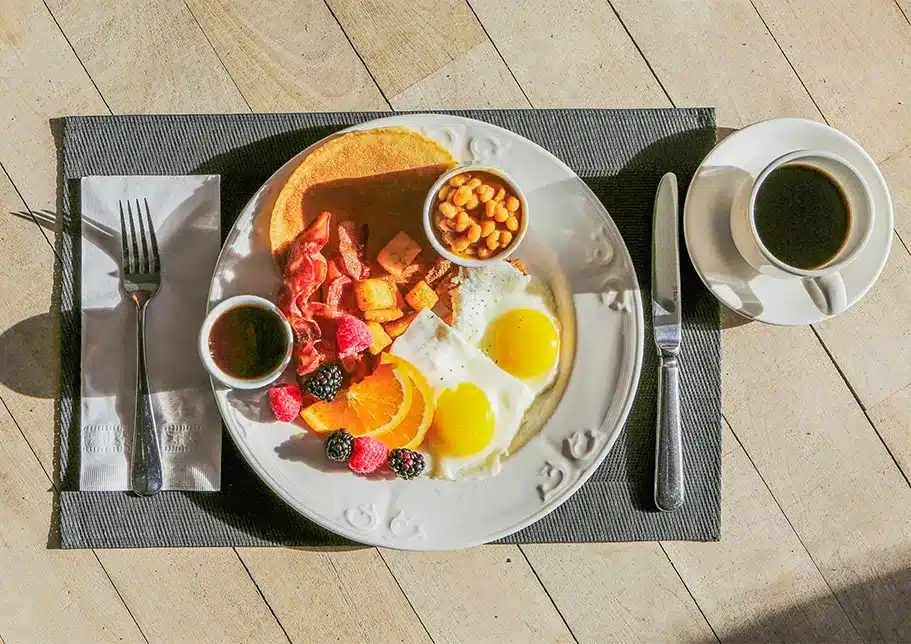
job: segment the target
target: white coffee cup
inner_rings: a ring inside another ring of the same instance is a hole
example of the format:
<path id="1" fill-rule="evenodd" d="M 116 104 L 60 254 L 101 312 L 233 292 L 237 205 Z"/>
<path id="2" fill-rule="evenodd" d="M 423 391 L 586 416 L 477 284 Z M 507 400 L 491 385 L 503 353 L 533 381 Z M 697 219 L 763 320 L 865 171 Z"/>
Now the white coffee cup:
<path id="1" fill-rule="evenodd" d="M 731 231 L 736 247 L 745 260 L 760 273 L 784 279 L 800 279 L 821 311 L 829 315 L 840 313 L 847 308 L 846 292 L 840 271 L 858 256 L 870 237 L 874 222 L 871 192 L 865 180 L 853 166 L 837 155 L 817 150 L 797 150 L 781 156 L 773 161 L 760 172 L 752 182 L 747 181 L 737 194 L 731 207 Z M 760 188 L 767 177 L 775 170 L 786 165 L 801 165 L 819 170 L 839 186 L 846 199 L 850 215 L 848 231 L 840 250 L 823 265 L 810 269 L 797 268 L 780 260 L 769 251 L 759 236 L 755 220 L 755 201 Z"/>

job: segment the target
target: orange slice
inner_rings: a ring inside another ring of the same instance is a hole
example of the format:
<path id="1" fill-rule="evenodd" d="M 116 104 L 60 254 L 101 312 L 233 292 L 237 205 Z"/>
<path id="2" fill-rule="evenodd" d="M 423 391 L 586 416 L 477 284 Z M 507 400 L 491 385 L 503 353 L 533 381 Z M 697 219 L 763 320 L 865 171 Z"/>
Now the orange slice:
<path id="1" fill-rule="evenodd" d="M 401 358 L 384 353 L 381 358 L 381 364 L 394 364 L 396 369 L 404 373 L 410 379 L 414 392 L 410 407 L 401 422 L 396 426 L 382 433 L 375 434 L 376 438 L 385 444 L 391 449 L 401 447 L 411 449 L 417 448 L 423 440 L 431 424 L 434 413 L 433 393 L 425 377 L 415 366 Z"/>
<path id="2" fill-rule="evenodd" d="M 405 417 L 411 406 L 413 395 L 413 388 L 409 377 L 392 364 L 382 364 L 374 373 L 339 393 L 333 402 L 318 402 L 301 411 L 301 416 L 311 429 L 319 433 L 323 433 L 344 427 L 353 436 L 372 435 L 385 432 L 397 426 Z"/>

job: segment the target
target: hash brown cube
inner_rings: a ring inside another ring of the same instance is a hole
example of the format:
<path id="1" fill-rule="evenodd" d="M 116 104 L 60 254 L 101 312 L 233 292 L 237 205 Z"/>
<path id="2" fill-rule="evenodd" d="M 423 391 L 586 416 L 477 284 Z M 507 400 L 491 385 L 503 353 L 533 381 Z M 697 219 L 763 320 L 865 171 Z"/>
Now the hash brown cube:
<path id="1" fill-rule="evenodd" d="M 396 299 L 393 291 L 394 287 L 388 281 L 378 278 L 372 278 L 355 283 L 355 294 L 358 306 L 363 311 L 374 309 L 382 309 L 396 306 Z"/>
<path id="2" fill-rule="evenodd" d="M 386 322 L 399 319 L 404 315 L 403 310 L 394 306 L 378 309 L 369 309 L 364 312 L 365 320 L 369 322 Z"/>
<path id="3" fill-rule="evenodd" d="M 387 334 L 382 325 L 377 322 L 368 322 L 367 325 L 372 335 L 373 340 L 368 350 L 372 355 L 376 355 L 380 353 L 393 342 L 391 337 Z"/>
<path id="4" fill-rule="evenodd" d="M 421 280 L 406 294 L 405 299 L 410 306 L 417 311 L 427 308 L 433 309 L 439 299 L 437 293 L 428 285 L 426 281 Z"/>
<path id="5" fill-rule="evenodd" d="M 418 314 L 417 312 L 413 312 L 396 320 L 389 322 L 384 325 L 385 332 L 393 339 L 398 337 L 404 333 Z"/>
<path id="6" fill-rule="evenodd" d="M 411 264 L 420 253 L 421 249 L 420 245 L 408 236 L 404 231 L 399 231 L 383 248 L 378 255 L 377 261 L 389 274 L 399 276 Z"/>

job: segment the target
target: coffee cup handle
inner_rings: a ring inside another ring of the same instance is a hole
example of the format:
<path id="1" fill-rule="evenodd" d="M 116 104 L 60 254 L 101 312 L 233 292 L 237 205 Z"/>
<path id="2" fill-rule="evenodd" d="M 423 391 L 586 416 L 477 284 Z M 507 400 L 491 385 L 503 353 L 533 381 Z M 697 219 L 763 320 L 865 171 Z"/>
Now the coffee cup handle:
<path id="1" fill-rule="evenodd" d="M 847 297 L 843 280 L 839 272 L 824 276 L 804 279 L 804 285 L 817 307 L 827 315 L 835 315 L 847 309 Z"/>

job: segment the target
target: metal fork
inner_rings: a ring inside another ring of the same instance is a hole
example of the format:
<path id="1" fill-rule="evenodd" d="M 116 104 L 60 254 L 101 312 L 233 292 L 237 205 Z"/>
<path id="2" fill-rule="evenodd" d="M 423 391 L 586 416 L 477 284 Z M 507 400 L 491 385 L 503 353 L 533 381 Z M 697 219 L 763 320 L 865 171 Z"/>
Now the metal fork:
<path id="1" fill-rule="evenodd" d="M 162 473 L 158 435 L 152 408 L 146 369 L 144 328 L 146 305 L 159 291 L 161 279 L 161 266 L 157 240 L 149 209 L 147 199 L 143 199 L 145 207 L 146 223 L 144 224 L 139 199 L 135 199 L 136 213 L 135 219 L 130 200 L 119 202 L 121 226 L 122 266 L 122 280 L 124 290 L 137 306 L 137 375 L 136 401 L 131 458 L 131 486 L 134 493 L 142 496 L 156 494 L 162 488 Z M 129 230 L 124 215 L 124 206 L 126 206 Z M 136 230 L 136 220 L 138 220 L 139 236 Z"/>

